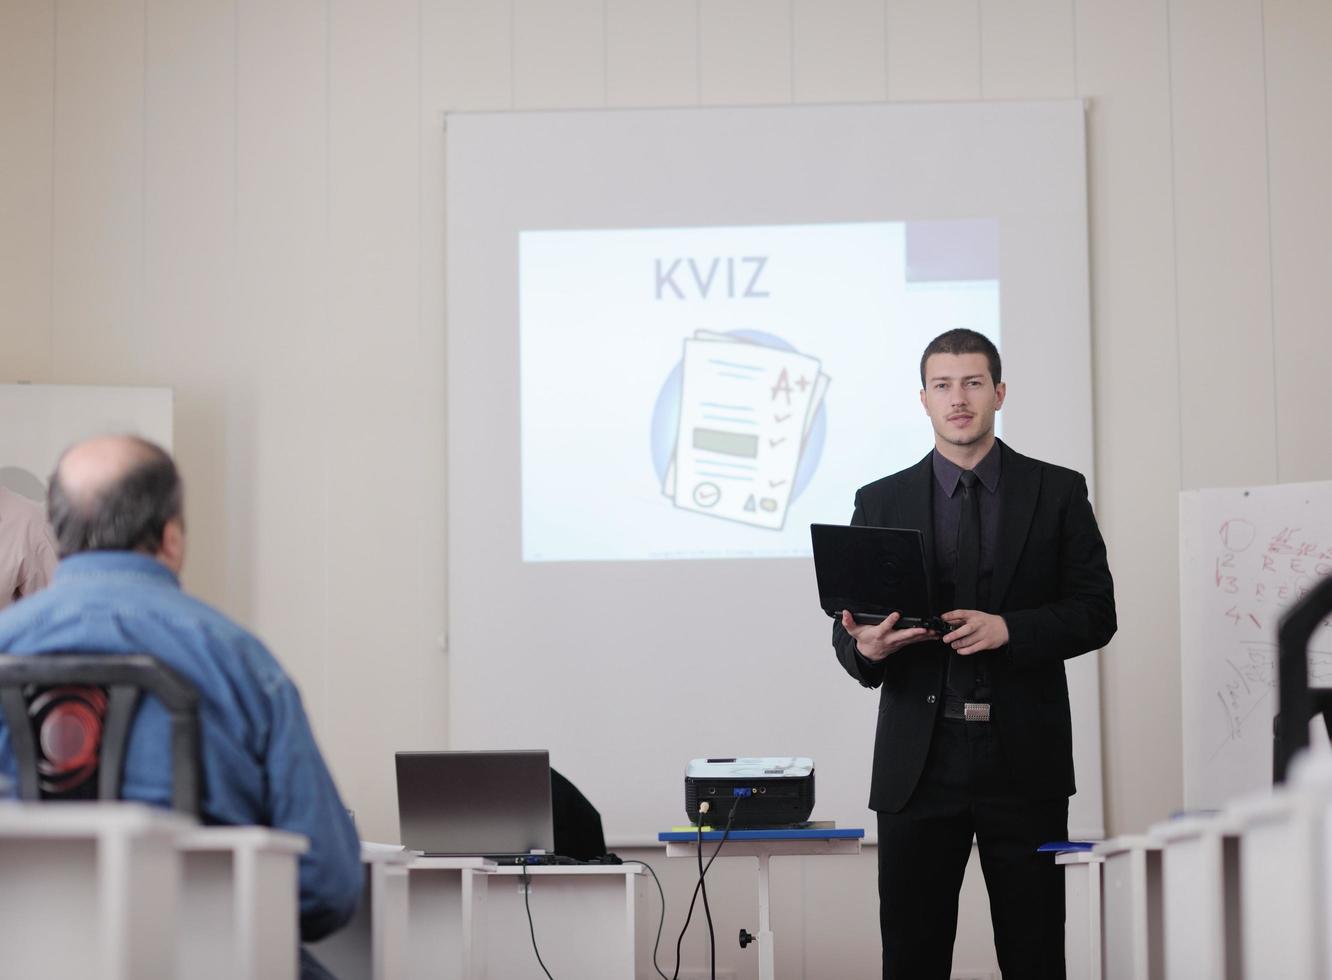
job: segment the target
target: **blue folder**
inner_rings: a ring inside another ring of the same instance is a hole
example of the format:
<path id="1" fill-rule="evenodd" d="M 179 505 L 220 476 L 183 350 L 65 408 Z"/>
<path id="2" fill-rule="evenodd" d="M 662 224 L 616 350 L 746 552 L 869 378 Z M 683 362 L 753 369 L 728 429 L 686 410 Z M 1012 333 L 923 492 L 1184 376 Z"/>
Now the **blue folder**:
<path id="1" fill-rule="evenodd" d="M 1051 841 L 1041 845 L 1037 848 L 1038 853 L 1081 851 L 1089 851 L 1093 849 L 1095 842 L 1087 841 Z"/>

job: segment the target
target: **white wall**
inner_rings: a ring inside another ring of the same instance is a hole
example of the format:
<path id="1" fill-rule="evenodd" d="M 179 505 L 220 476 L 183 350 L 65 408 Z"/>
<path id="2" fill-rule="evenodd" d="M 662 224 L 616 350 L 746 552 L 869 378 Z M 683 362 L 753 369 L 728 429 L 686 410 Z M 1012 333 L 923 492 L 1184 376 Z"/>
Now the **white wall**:
<path id="1" fill-rule="evenodd" d="M 1326 408 L 1332 271 L 1332 6 L 1320 0 L 385 0 L 3 0 L 0 4 L 0 381 L 173 385 L 178 453 L 189 482 L 190 587 L 257 629 L 297 678 L 340 783 L 368 836 L 395 837 L 391 751 L 441 743 L 445 731 L 444 286 L 442 114 L 445 110 L 1084 96 L 1088 99 L 1098 508 L 1118 585 L 1121 631 L 1102 661 L 1108 825 L 1113 833 L 1141 829 L 1182 801 L 1175 494 L 1184 487 L 1332 478 L 1332 414 Z M 801 869 L 783 976 L 846 955 L 839 973 L 873 975 L 873 874 Z M 985 918 L 972 890 L 957 964 L 985 966 Z M 734 951 L 728 927 L 724 959 L 750 977 L 754 957 Z"/>

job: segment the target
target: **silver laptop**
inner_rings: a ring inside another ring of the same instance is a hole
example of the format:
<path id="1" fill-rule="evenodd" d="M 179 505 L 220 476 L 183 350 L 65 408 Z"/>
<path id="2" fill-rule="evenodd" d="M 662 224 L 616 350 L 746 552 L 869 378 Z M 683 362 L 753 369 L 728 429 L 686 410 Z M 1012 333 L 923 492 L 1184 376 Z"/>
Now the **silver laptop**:
<path id="1" fill-rule="evenodd" d="M 405 848 L 433 856 L 484 856 L 503 861 L 523 858 L 525 863 L 535 863 L 534 855 L 550 855 L 554 848 L 549 753 L 544 750 L 527 751 L 478 751 L 396 752 L 395 757 L 401 841 Z"/>

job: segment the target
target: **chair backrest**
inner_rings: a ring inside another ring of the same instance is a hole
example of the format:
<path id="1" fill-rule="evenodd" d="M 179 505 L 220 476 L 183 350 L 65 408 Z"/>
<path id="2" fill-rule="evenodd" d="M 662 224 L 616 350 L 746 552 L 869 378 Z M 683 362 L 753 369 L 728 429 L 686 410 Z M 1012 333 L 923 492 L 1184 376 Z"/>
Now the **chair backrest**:
<path id="1" fill-rule="evenodd" d="M 0 705 L 16 764 L 20 800 L 119 798 L 130 729 L 144 691 L 159 699 L 170 719 L 173 809 L 196 816 L 199 812 L 200 778 L 198 691 L 188 679 L 150 656 L 71 652 L 19 656 L 0 654 Z"/>
<path id="2" fill-rule="evenodd" d="M 1314 585 L 1308 593 L 1285 611 L 1278 624 L 1278 712 L 1274 720 L 1274 744 L 1273 773 L 1274 783 L 1284 783 L 1291 760 L 1309 744 L 1309 722 L 1316 714 L 1322 714 L 1327 731 L 1332 735 L 1332 694 L 1325 690 L 1311 691 L 1308 682 L 1308 649 L 1310 641 L 1332 611 L 1332 576 L 1327 576 Z"/>

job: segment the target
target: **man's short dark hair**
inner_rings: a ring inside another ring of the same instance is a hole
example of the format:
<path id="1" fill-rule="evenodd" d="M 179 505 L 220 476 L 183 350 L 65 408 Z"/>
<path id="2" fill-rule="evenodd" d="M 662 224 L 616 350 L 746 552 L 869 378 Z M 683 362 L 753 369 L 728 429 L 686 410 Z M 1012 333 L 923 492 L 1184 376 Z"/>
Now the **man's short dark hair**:
<path id="1" fill-rule="evenodd" d="M 1002 368 L 1000 355 L 996 347 L 990 339 L 976 331 L 965 328 L 956 328 L 939 335 L 927 345 L 920 361 L 920 372 L 922 388 L 926 387 L 926 362 L 932 355 L 939 354 L 961 355 L 966 354 L 984 354 L 987 359 L 992 382 L 996 387 L 1001 381 Z"/>
<path id="2" fill-rule="evenodd" d="M 57 540 L 58 553 L 61 558 L 80 552 L 122 550 L 156 554 L 161 548 L 165 526 L 169 521 L 180 517 L 183 509 L 183 487 L 175 464 L 165 451 L 144 439 L 130 438 L 137 448 L 135 461 L 123 474 L 88 494 L 71 494 L 63 484 L 59 463 L 50 480 L 48 492 L 48 517 Z"/>

